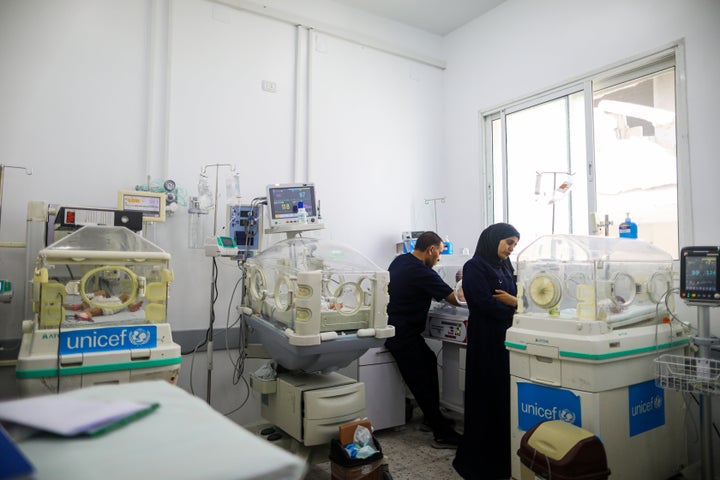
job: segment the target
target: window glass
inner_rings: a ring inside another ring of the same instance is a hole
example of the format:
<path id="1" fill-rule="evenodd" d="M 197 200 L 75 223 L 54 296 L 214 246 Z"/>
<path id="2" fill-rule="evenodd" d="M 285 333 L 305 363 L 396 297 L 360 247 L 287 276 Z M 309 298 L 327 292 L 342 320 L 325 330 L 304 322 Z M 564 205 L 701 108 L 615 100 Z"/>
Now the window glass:
<path id="1" fill-rule="evenodd" d="M 620 226 L 628 215 L 638 226 L 638 237 L 651 242 L 669 252 L 678 252 L 676 131 L 675 114 L 675 70 L 672 68 L 593 92 L 594 120 L 594 139 L 596 170 L 597 212 L 604 219 L 606 214 L 610 222 L 609 235 L 618 236 Z"/>
<path id="2" fill-rule="evenodd" d="M 674 255 L 678 252 L 678 228 L 675 70 L 673 56 L 665 52 L 655 58 L 636 61 L 624 69 L 616 69 L 559 89 L 500 109 L 484 117 L 490 122 L 488 134 L 492 188 L 491 205 L 488 210 L 492 221 L 509 221 L 523 233 L 523 243 L 528 244 L 540 236 L 556 233 L 619 236 L 619 228 L 628 215 L 638 226 L 638 238 L 651 242 Z"/>
<path id="3" fill-rule="evenodd" d="M 587 192 L 585 171 L 584 122 L 582 92 L 578 92 L 506 115 L 507 143 L 507 220 L 522 229 L 524 242 L 529 243 L 539 236 L 554 233 L 575 233 L 575 218 L 573 205 L 576 196 L 580 205 L 586 204 Z M 584 221 L 579 223 L 581 229 L 588 223 Z"/>

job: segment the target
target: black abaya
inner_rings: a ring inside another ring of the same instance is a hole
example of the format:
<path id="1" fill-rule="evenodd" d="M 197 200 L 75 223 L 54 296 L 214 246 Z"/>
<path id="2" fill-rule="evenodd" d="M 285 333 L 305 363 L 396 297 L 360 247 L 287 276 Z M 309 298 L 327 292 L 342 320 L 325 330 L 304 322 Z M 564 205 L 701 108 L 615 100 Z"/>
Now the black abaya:
<path id="1" fill-rule="evenodd" d="M 516 296 L 517 288 L 507 262 L 492 263 L 477 255 L 465 264 L 463 271 L 463 290 L 468 303 L 469 312 L 465 391 L 464 432 L 453 465 L 458 473 L 465 479 L 507 479 L 511 476 L 509 355 L 504 345 L 506 331 L 511 325 L 515 309 L 496 300 L 492 296 L 497 288 Z"/>

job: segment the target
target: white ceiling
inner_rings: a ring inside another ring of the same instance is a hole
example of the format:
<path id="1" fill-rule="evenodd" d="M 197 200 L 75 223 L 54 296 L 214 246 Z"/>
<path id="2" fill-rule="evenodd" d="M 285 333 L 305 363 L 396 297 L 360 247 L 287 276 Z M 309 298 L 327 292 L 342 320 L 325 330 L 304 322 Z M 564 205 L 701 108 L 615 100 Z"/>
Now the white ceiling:
<path id="1" fill-rule="evenodd" d="M 403 23 L 435 34 L 443 36 L 473 20 L 504 2 L 506 0 L 334 0 L 335 2 Z"/>

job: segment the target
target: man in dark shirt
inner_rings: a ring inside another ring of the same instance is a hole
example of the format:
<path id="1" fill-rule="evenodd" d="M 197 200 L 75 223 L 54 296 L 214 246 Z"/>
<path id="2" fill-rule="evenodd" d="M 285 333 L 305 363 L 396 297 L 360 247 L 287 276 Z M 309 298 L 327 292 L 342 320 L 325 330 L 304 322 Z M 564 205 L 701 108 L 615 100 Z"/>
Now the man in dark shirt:
<path id="1" fill-rule="evenodd" d="M 389 323 L 395 326 L 395 336 L 386 340 L 385 345 L 395 359 L 403 379 L 413 395 L 425 418 L 425 423 L 433 430 L 434 440 L 431 445 L 435 448 L 457 448 L 459 435 L 453 428 L 451 422 L 440 413 L 438 374 L 436 356 L 426 343 L 422 335 L 425 330 L 427 315 L 433 299 L 437 301 L 445 300 L 458 306 L 453 289 L 444 281 L 432 267 L 437 263 L 444 246 L 442 239 L 435 232 L 424 232 L 418 238 L 413 252 L 398 256 L 390 263 L 389 301 L 387 309 Z"/>

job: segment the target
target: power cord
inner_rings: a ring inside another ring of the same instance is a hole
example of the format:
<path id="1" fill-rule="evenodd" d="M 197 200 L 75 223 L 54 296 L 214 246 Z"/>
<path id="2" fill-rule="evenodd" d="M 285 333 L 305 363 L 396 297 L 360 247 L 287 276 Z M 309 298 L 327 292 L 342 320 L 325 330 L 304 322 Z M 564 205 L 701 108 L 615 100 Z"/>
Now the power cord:
<path id="1" fill-rule="evenodd" d="M 720 431 L 714 421 L 711 421 L 714 432 L 720 439 Z M 695 402 L 698 406 L 701 404 L 694 394 L 691 391 L 690 395 L 691 397 Z"/>
<path id="2" fill-rule="evenodd" d="M 64 312 L 64 307 L 62 303 L 62 295 L 58 293 L 57 296 L 59 301 L 61 314 L 58 324 L 57 340 L 56 361 L 56 394 L 60 394 L 61 372 L 61 339 L 62 327 Z"/>

